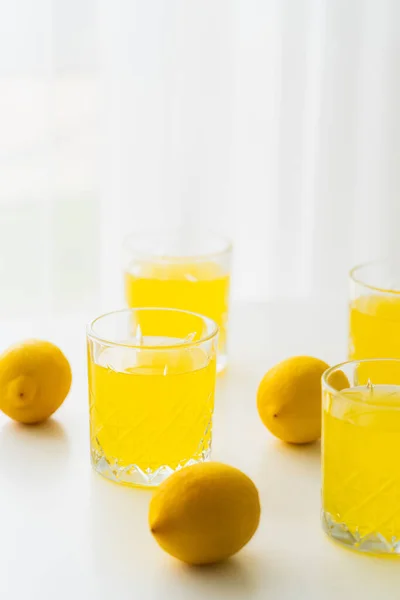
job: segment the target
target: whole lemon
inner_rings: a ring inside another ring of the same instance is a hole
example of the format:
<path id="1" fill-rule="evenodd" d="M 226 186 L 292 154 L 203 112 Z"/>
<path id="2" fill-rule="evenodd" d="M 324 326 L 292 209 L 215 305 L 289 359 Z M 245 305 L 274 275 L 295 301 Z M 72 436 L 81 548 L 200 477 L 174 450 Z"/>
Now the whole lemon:
<path id="1" fill-rule="evenodd" d="M 72 377 L 69 362 L 58 347 L 49 342 L 37 340 L 28 340 L 8 348 L 0 357 L 0 409 L 7 415 L 17 421 L 28 424 L 42 422 L 53 414 L 60 406 L 69 392 Z"/>
<path id="2" fill-rule="evenodd" d="M 285 360 L 279 363 L 267 372 L 260 384 L 257 395 L 257 405 L 259 414 L 264 424 L 273 435 L 286 442 L 300 444 L 312 442 L 320 438 L 321 432 L 321 376 L 328 366 L 324 361 L 308 356 L 297 356 Z"/>
<path id="3" fill-rule="evenodd" d="M 189 564 L 203 564 L 214 563 L 226 559 L 236 553 L 250 540 L 257 529 L 260 517 L 260 505 L 258 492 L 253 482 L 238 469 L 216 462 L 197 464 L 178 471 L 159 486 L 151 500 L 149 512 L 149 523 L 151 532 L 160 546 L 171 555 Z"/>

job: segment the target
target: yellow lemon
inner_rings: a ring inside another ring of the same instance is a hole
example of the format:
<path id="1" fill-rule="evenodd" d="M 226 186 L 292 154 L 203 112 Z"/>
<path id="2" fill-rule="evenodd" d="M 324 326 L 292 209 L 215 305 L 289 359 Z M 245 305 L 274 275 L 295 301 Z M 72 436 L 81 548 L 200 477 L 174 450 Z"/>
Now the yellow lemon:
<path id="1" fill-rule="evenodd" d="M 264 424 L 272 434 L 286 442 L 299 444 L 311 442 L 317 440 L 321 434 L 321 376 L 328 366 L 324 361 L 308 356 L 297 356 L 282 361 L 267 372 L 260 384 L 257 395 L 257 404 L 260 417 Z"/>
<path id="2" fill-rule="evenodd" d="M 160 546 L 171 555 L 189 564 L 205 564 L 218 562 L 231 556 L 240 550 L 252 537 L 258 527 L 260 516 L 260 503 L 257 489 L 252 481 L 238 469 L 216 462 L 211 462 L 190 466 L 175 473 L 157 489 L 150 503 L 149 518 L 150 530 Z"/>
<path id="3" fill-rule="evenodd" d="M 69 362 L 59 348 L 49 342 L 37 340 L 28 340 L 8 348 L 0 357 L 0 409 L 7 415 L 17 421 L 28 424 L 41 422 L 51 416 L 60 406 L 69 392 L 72 377 Z"/>
<path id="4" fill-rule="evenodd" d="M 349 380 L 345 374 L 342 370 L 338 370 L 332 372 L 327 378 L 327 383 L 333 388 L 338 391 L 349 388 L 351 387 Z"/>

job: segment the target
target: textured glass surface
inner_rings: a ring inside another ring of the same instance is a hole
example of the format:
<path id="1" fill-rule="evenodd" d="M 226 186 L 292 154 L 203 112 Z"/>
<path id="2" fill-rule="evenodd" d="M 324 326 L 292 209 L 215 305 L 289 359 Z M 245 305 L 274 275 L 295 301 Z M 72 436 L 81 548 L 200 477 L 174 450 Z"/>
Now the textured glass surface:
<path id="1" fill-rule="evenodd" d="M 400 432 L 400 360 L 376 360 L 350 362 L 331 370 L 330 376 L 324 375 L 323 381 L 322 444 L 322 524 L 325 532 L 336 540 L 349 547 L 363 552 L 400 554 L 400 473 L 398 465 L 398 455 Z"/>
<path id="2" fill-rule="evenodd" d="M 211 449 L 212 423 L 216 370 L 217 330 L 214 323 L 192 313 L 152 309 L 120 311 L 115 322 L 109 314 L 96 330 L 103 336 L 114 332 L 119 342 L 110 344 L 102 339 L 88 338 L 88 360 L 91 460 L 95 469 L 106 477 L 118 482 L 135 485 L 154 486 L 176 470 L 209 458 Z"/>

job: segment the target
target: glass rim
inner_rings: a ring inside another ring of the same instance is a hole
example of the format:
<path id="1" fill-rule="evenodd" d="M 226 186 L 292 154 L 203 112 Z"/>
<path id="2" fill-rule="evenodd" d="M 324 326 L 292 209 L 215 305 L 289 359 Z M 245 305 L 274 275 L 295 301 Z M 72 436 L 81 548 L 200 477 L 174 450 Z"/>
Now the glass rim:
<path id="1" fill-rule="evenodd" d="M 219 332 L 219 326 L 211 319 L 201 314 L 185 310 L 165 307 L 134 307 L 110 311 L 102 314 L 91 321 L 87 324 L 86 329 L 87 337 L 98 342 L 104 343 L 110 346 L 132 348 L 130 349 L 161 351 L 183 348 L 187 348 L 194 347 L 215 338 Z M 130 313 L 132 314 L 138 311 L 152 311 L 157 312 L 164 311 L 179 313 L 189 315 L 200 318 L 203 321 L 213 326 L 212 331 L 199 339 L 168 345 L 158 345 L 138 344 L 123 342 L 117 342 L 97 334 L 94 329 L 95 324 L 104 318 L 124 313 Z"/>
<path id="2" fill-rule="evenodd" d="M 350 279 L 355 283 L 364 287 L 370 290 L 390 294 L 396 295 L 400 295 L 400 290 L 392 290 L 388 288 L 377 286 L 367 283 L 357 276 L 358 272 L 365 268 L 376 266 L 382 264 L 398 264 L 400 270 L 400 259 L 386 258 L 380 258 L 376 259 L 362 263 L 356 265 L 350 269 L 349 274 Z"/>
<path id="3" fill-rule="evenodd" d="M 123 250 L 142 259 L 156 260 L 160 262 L 166 262 L 177 263 L 189 260 L 193 262 L 201 262 L 208 259 L 221 257 L 227 254 L 231 253 L 233 245 L 231 240 L 227 237 L 211 230 L 193 227 L 187 229 L 187 232 L 192 232 L 204 238 L 211 237 L 221 242 L 222 248 L 219 250 L 211 252 L 203 252 L 195 254 L 191 253 L 176 256 L 172 255 L 148 252 L 143 250 L 131 243 L 140 238 L 157 237 L 167 236 L 172 238 L 186 229 L 178 228 L 150 230 L 134 231 L 127 235 L 123 241 Z"/>
<path id="4" fill-rule="evenodd" d="M 332 366 L 325 370 L 321 378 L 323 388 L 327 390 L 330 393 L 346 399 L 346 401 L 354 402 L 358 404 L 364 403 L 360 399 L 351 398 L 341 393 L 341 391 L 334 388 L 328 381 L 329 376 L 333 373 L 349 365 L 355 365 L 369 363 L 387 363 L 391 362 L 398 363 L 400 368 L 400 359 L 394 358 L 381 358 L 377 357 L 375 358 L 357 359 L 345 361 Z M 368 406 L 383 409 L 382 405 L 370 403 L 368 403 Z M 400 409 L 400 405 L 389 408 Z"/>

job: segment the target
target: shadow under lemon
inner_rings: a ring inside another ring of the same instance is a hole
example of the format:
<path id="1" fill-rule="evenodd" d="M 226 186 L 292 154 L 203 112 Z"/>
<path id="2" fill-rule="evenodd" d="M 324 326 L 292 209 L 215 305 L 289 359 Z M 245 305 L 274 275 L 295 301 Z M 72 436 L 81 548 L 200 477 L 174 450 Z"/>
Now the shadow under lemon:
<path id="1" fill-rule="evenodd" d="M 320 469 L 321 451 L 321 442 L 319 440 L 305 444 L 294 444 L 286 443 L 276 439 L 273 440 L 274 451 L 279 457 L 280 462 L 292 461 L 292 464 L 296 464 L 296 470 L 300 469 L 304 466 L 308 472 L 313 472 L 313 474 Z"/>
<path id="2" fill-rule="evenodd" d="M 69 441 L 67 433 L 63 425 L 56 420 L 51 418 L 41 424 L 27 425 L 12 421 L 6 422 L 0 429 L 0 477 L 25 486 L 32 482 L 35 486 L 53 485 L 56 480 L 62 476 L 69 458 Z"/>
<path id="3" fill-rule="evenodd" d="M 204 597 L 233 598 L 248 598 L 260 587 L 260 557 L 244 549 L 240 554 L 220 563 L 205 565 L 189 565 L 176 560 L 172 560 L 164 581 L 166 592 L 170 588 L 175 591 L 178 586 L 185 589 L 190 588 L 202 593 Z"/>

